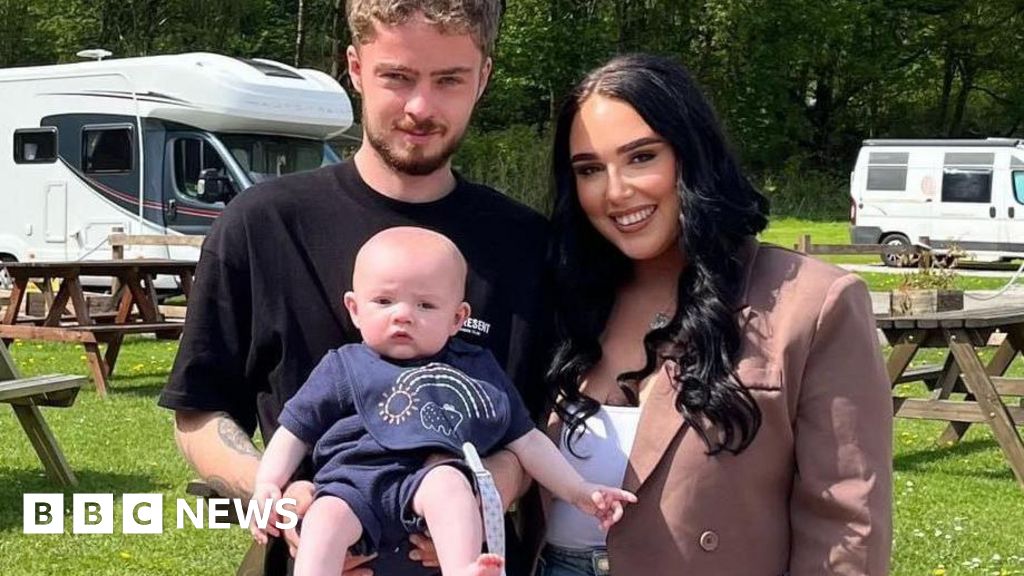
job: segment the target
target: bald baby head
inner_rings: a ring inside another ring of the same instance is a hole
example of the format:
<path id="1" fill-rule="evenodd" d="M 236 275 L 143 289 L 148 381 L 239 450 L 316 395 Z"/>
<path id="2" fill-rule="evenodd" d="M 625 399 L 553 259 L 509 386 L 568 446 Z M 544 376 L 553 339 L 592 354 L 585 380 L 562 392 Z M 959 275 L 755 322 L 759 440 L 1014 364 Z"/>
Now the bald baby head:
<path id="1" fill-rule="evenodd" d="M 457 289 L 456 298 L 463 299 L 468 265 L 459 250 L 452 241 L 442 234 L 424 228 L 412 227 L 393 227 L 380 232 L 372 237 L 362 246 L 357 254 L 354 270 L 353 287 L 358 291 L 358 284 L 367 271 L 397 267 L 425 268 L 430 270 L 431 274 L 449 280 Z"/>
<path id="2" fill-rule="evenodd" d="M 368 346 L 385 356 L 402 359 L 432 355 L 441 349 L 449 337 L 458 332 L 469 313 L 469 305 L 463 301 L 468 265 L 453 241 L 436 232 L 416 227 L 397 227 L 385 230 L 375 235 L 363 245 L 357 254 L 353 275 L 353 290 L 345 294 L 345 305 Z"/>

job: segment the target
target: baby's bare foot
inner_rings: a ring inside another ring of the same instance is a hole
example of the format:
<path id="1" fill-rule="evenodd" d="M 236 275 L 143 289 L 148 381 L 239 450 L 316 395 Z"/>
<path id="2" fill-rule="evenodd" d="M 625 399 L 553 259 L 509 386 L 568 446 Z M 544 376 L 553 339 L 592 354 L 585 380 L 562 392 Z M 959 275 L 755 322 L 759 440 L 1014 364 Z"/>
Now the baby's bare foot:
<path id="1" fill-rule="evenodd" d="M 465 576 L 500 576 L 504 565 L 504 561 L 503 557 L 493 554 L 481 554 L 473 564 L 469 566 L 465 572 Z"/>

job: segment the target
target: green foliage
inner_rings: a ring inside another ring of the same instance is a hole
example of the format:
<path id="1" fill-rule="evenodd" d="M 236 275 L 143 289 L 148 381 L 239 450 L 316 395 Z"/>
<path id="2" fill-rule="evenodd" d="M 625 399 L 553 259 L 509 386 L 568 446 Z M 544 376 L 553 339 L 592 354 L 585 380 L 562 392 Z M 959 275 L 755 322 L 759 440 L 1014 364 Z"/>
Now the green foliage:
<path id="1" fill-rule="evenodd" d="M 889 272 L 861 272 L 857 274 L 867 283 L 869 290 L 877 292 L 887 292 L 900 289 L 903 279 L 901 274 Z M 961 272 L 957 279 L 956 288 L 964 290 L 999 290 L 1006 285 L 1008 279 L 1001 277 L 993 277 L 971 276 Z M 877 257 L 873 257 L 871 263 L 877 262 Z"/>
<path id="2" fill-rule="evenodd" d="M 905 291 L 910 290 L 956 290 L 956 273 L 949 269 L 929 268 L 925 268 L 909 274 L 904 274 L 897 290 Z"/>
<path id="3" fill-rule="evenodd" d="M 918 290 L 956 290 L 958 285 L 958 276 L 952 269 L 932 268 L 922 268 L 912 273 L 902 275 L 901 281 L 897 290 L 901 291 Z"/>
<path id="4" fill-rule="evenodd" d="M 550 212 L 550 137 L 527 126 L 513 126 L 507 129 L 488 132 L 470 132 L 453 161 L 455 168 L 467 178 L 487 184 L 544 214 Z"/>
<path id="5" fill-rule="evenodd" d="M 244 57 L 262 57 L 292 63 L 294 58 L 297 0 L 223 0 L 216 2 L 194 0 L 0 0 L 0 67 L 19 65 L 38 65 L 77 61 L 75 53 L 81 49 L 101 47 L 112 51 L 116 58 L 192 51 L 209 51 Z M 330 37 L 335 0 L 308 0 L 306 4 L 307 43 L 303 56 L 303 64 L 329 70 L 332 57 Z"/>
<path id="6" fill-rule="evenodd" d="M 817 218 L 844 218 L 847 211 L 846 178 L 861 142 L 868 137 L 975 137 L 1020 135 L 1024 118 L 1024 51 L 1014 49 L 1023 42 L 1024 10 L 1018 0 L 830 0 L 512 0 L 508 4 L 489 88 L 476 113 L 474 138 L 484 143 L 469 143 L 465 170 L 475 177 L 526 195 L 529 203 L 540 203 L 541 169 L 525 158 L 541 150 L 552 119 L 567 90 L 591 69 L 617 52 L 646 51 L 675 56 L 688 66 L 710 96 L 747 167 L 774 200 L 775 214 Z M 259 56 L 291 63 L 295 60 L 299 0 L 0 0 L 0 67 L 76 61 L 75 52 L 84 48 L 106 47 L 119 57 L 203 50 L 245 57 Z M 304 45 L 298 60 L 347 82 L 340 62 L 348 38 L 339 0 L 304 0 Z M 497 140 L 529 147 L 512 153 L 523 158 L 510 163 L 477 162 L 472 149 L 494 147 Z M 537 132 L 536 140 L 508 134 Z M 529 173 L 511 174 L 520 166 Z"/>
<path id="7" fill-rule="evenodd" d="M 936 258 L 929 251 L 917 256 L 901 255 L 901 260 L 907 261 L 916 258 L 917 267 L 913 272 L 903 275 L 902 280 L 898 288 L 899 291 L 920 290 L 956 290 L 959 286 L 959 276 L 956 265 L 958 259 L 967 255 L 959 246 L 954 246 L 941 258 Z"/>
<path id="8" fill-rule="evenodd" d="M 821 221 L 848 220 L 850 199 L 849 192 L 849 182 L 847 178 L 828 172 L 810 167 L 808 163 L 803 164 L 792 162 L 786 164 L 779 172 L 769 172 L 762 177 L 761 190 L 771 200 L 771 213 L 773 217 L 790 217 Z"/>

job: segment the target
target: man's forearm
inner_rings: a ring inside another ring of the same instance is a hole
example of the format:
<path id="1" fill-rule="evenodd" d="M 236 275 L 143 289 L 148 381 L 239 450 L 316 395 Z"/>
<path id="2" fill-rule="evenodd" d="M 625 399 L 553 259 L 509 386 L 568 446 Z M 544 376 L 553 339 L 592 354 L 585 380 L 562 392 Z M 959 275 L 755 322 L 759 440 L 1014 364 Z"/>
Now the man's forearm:
<path id="1" fill-rule="evenodd" d="M 214 489 L 223 496 L 248 499 L 252 495 L 255 477 L 259 464 L 260 454 L 249 437 L 234 420 L 224 412 L 181 411 L 176 412 L 176 422 L 175 437 L 180 450 L 194 470 Z"/>

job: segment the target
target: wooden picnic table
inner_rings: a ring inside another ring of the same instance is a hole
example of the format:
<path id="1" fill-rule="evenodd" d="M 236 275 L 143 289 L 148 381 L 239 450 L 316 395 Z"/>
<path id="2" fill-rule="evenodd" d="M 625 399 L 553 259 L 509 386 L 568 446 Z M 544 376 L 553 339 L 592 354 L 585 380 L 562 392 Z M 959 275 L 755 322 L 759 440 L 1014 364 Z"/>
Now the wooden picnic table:
<path id="1" fill-rule="evenodd" d="M 950 423 L 939 440 L 940 444 L 958 442 L 972 423 L 985 424 L 990 427 L 1019 484 L 1024 488 L 1024 443 L 1017 427 L 1024 425 L 1024 406 L 1007 404 L 1007 397 L 1024 397 L 1024 378 L 1010 378 L 1004 376 L 1016 356 L 1024 350 L 1024 307 L 1002 307 L 902 316 L 876 315 L 876 325 L 883 331 L 892 349 L 886 364 L 891 385 L 914 381 L 925 381 L 932 391 L 927 398 L 894 397 L 894 414 L 898 417 L 945 421 Z M 910 368 L 917 351 L 926 348 L 948 349 L 944 362 L 940 365 Z M 978 353 L 990 344 L 992 336 L 1000 333 L 1006 335 L 987 364 L 983 365 Z"/>
<path id="2" fill-rule="evenodd" d="M 152 333 L 160 337 L 175 337 L 181 334 L 182 323 L 169 321 L 159 312 L 154 281 L 159 274 L 176 276 L 187 299 L 190 292 L 197 262 L 191 261 L 148 259 L 131 260 L 9 263 L 5 265 L 13 282 L 9 305 L 0 325 L 0 336 L 6 344 L 13 339 L 72 342 L 81 343 L 85 349 L 94 382 L 100 395 L 106 395 L 107 380 L 114 369 L 125 334 Z M 116 311 L 93 315 L 86 300 L 81 280 L 82 276 L 114 278 L 119 288 L 112 301 L 117 303 Z M 50 303 L 44 315 L 39 317 L 21 315 L 21 306 L 31 282 L 37 285 Z M 105 354 L 100 354 L 100 343 L 107 345 Z M 51 285 L 54 281 L 59 285 L 54 296 Z"/>
<path id="3" fill-rule="evenodd" d="M 39 406 L 68 407 L 74 403 L 78 390 L 86 379 L 81 376 L 59 374 L 22 378 L 4 343 L 0 341 L 0 403 L 10 404 L 14 410 L 19 422 L 40 459 L 49 478 L 62 486 L 75 486 L 77 481 L 60 447 L 45 421 Z"/>

